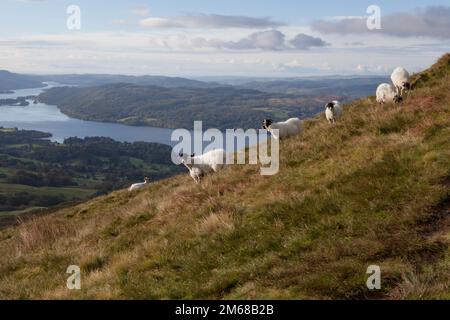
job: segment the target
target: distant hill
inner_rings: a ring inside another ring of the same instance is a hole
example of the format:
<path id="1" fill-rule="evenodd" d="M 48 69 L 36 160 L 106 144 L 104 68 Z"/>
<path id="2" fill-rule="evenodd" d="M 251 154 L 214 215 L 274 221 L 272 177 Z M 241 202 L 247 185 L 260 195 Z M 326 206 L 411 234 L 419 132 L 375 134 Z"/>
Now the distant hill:
<path id="1" fill-rule="evenodd" d="M 329 125 L 322 115 L 304 122 L 302 134 L 280 142 L 280 172 L 273 176 L 261 176 L 256 165 L 235 165 L 205 178 L 201 185 L 196 185 L 187 173 L 154 183 L 146 190 L 132 194 L 120 191 L 28 221 L 17 227 L 0 231 L 0 299 L 322 299 L 450 299 L 450 55 L 446 55 L 434 66 L 414 78 L 415 89 L 401 105 L 378 106 L 374 97 L 367 97 L 345 105 L 343 115 L 336 125 Z M 67 266 L 75 264 L 81 268 L 82 290 L 66 290 Z M 381 290 L 369 290 L 366 284 L 370 274 L 366 272 L 371 264 L 381 267 Z"/>
<path id="2" fill-rule="evenodd" d="M 23 75 L 9 72 L 10 71 L 0 70 L 0 92 L 5 91 L 20 89 L 37 88 L 46 86 L 41 81 L 37 79 L 32 76 Z"/>
<path id="3" fill-rule="evenodd" d="M 67 115 L 80 119 L 123 123 L 131 125 L 144 125 L 173 128 L 192 128 L 194 120 L 203 120 L 205 126 L 222 129 L 240 127 L 244 128 L 259 127 L 263 118 L 270 118 L 274 120 L 281 120 L 291 117 L 309 117 L 323 111 L 323 105 L 331 99 L 336 99 L 347 102 L 373 93 L 379 83 L 386 81 L 385 77 L 331 78 L 297 79 L 249 82 L 235 86 L 217 86 L 213 83 L 177 78 L 169 78 L 161 77 L 161 81 L 156 77 L 102 76 L 91 76 L 62 76 L 51 80 L 69 84 L 80 83 L 89 87 L 54 88 L 40 95 L 40 101 L 58 106 Z M 128 83 L 115 83 L 91 86 L 91 84 L 122 80 Z M 158 85 L 142 85 L 146 83 L 158 83 Z"/>
<path id="4" fill-rule="evenodd" d="M 302 95 L 334 95 L 346 97 L 346 99 L 353 99 L 375 94 L 374 90 L 380 83 L 389 81 L 388 77 L 376 76 L 371 77 L 338 77 L 334 78 L 330 77 L 305 79 L 287 79 L 264 81 L 253 81 L 240 84 L 239 87 L 257 90 L 265 92 Z"/>
<path id="5" fill-rule="evenodd" d="M 265 118 L 281 119 L 293 116 L 307 117 L 316 114 L 331 97 L 326 95 L 318 97 L 298 96 L 283 94 L 266 93 L 254 90 L 230 87 L 200 88 L 166 88 L 154 86 L 144 86 L 132 84 L 110 84 L 96 87 L 69 87 L 53 88 L 41 94 L 39 100 L 48 104 L 57 105 L 65 114 L 79 119 L 114 122 L 136 125 L 146 125 L 173 128 L 192 128 L 195 120 L 203 120 L 205 127 L 212 127 L 222 129 L 260 127 L 261 121 Z"/>
<path id="6" fill-rule="evenodd" d="M 217 83 L 200 81 L 177 77 L 155 76 L 138 76 L 116 75 L 92 74 L 71 74 L 67 75 L 48 75 L 36 76 L 36 79 L 43 81 L 50 81 L 68 85 L 85 86 L 98 86 L 115 83 L 126 83 L 147 86 L 158 86 L 168 88 L 186 87 L 197 88 L 211 88 L 220 86 L 224 86 Z"/>

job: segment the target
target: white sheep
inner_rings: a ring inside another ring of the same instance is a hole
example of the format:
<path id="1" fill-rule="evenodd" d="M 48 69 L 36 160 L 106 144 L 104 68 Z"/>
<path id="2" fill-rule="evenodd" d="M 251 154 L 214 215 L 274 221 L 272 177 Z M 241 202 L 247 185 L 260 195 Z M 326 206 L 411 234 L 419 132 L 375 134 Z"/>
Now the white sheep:
<path id="1" fill-rule="evenodd" d="M 189 171 L 191 176 L 197 184 L 199 183 L 204 176 L 208 174 L 213 172 L 217 172 L 222 169 L 225 165 L 226 161 L 226 154 L 225 150 L 221 149 L 214 149 L 202 155 L 197 156 L 193 153 L 191 156 L 181 153 L 179 155 L 181 159 L 182 164 L 184 164 Z"/>
<path id="2" fill-rule="evenodd" d="M 189 170 L 191 176 L 196 183 L 199 183 L 201 180 L 205 175 L 205 174 L 204 170 L 194 166 L 190 167 L 187 164 L 186 166 Z"/>
<path id="3" fill-rule="evenodd" d="M 402 101 L 402 97 L 398 94 L 396 89 L 393 85 L 385 83 L 378 85 L 378 87 L 376 93 L 376 98 L 377 102 L 383 105 L 386 103 L 399 103 Z"/>
<path id="4" fill-rule="evenodd" d="M 393 83 L 397 91 L 397 95 L 403 96 L 403 94 L 405 90 L 409 91 L 411 88 L 410 76 L 407 70 L 402 67 L 397 67 L 393 72 L 391 76 L 392 83 Z"/>
<path id="5" fill-rule="evenodd" d="M 338 100 L 337 102 L 335 99 L 335 101 L 329 102 L 325 107 L 325 114 L 326 118 L 330 124 L 332 123 L 336 123 L 336 121 L 342 114 L 342 107 Z"/>
<path id="6" fill-rule="evenodd" d="M 263 122 L 262 127 L 271 133 L 275 140 L 281 139 L 300 134 L 301 128 L 301 122 L 299 118 L 291 118 L 286 121 L 282 122 L 273 123 L 273 121 L 269 119 L 265 119 Z M 275 132 L 276 128 L 278 131 L 278 133 Z"/>
<path id="7" fill-rule="evenodd" d="M 140 183 L 136 183 L 131 185 L 128 190 L 129 191 L 135 191 L 144 188 L 149 183 L 150 179 L 151 178 L 145 177 L 144 180 L 144 182 Z"/>

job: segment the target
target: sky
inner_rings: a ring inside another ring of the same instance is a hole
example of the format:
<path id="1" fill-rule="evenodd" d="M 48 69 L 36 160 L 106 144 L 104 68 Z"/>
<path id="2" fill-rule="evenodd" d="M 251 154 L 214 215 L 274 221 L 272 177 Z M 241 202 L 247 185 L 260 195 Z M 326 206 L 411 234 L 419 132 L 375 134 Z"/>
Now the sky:
<path id="1" fill-rule="evenodd" d="M 352 0 L 348 1 L 250 0 L 192 0 L 188 1 L 174 0 L 94 0 L 0 0 L 0 68 L 15 72 L 41 74 L 92 73 L 183 76 L 187 77 L 218 76 L 293 77 L 317 75 L 358 75 L 387 74 L 399 64 L 414 72 L 425 68 L 450 49 L 450 2 L 427 0 L 418 1 Z"/>

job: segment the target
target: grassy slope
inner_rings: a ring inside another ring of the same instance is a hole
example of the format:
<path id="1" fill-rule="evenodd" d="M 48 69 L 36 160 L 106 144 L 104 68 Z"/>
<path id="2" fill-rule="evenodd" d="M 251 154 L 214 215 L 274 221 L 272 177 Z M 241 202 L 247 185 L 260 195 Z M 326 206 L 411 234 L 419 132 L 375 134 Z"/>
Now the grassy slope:
<path id="1" fill-rule="evenodd" d="M 303 298 L 450 298 L 450 249 L 449 196 L 450 174 L 450 55 L 433 67 L 445 69 L 428 79 L 420 78 L 416 89 L 402 106 L 377 107 L 372 97 L 347 105 L 343 119 L 335 126 L 328 126 L 322 117 L 306 121 L 303 135 L 281 142 L 281 173 L 272 177 L 261 177 L 256 166 L 235 166 L 205 180 L 201 186 L 195 186 L 187 174 L 153 184 L 149 189 L 136 194 L 120 191 L 24 224 L 20 227 L 0 232 L 0 298 Z M 69 264 L 79 264 L 82 269 L 82 290 L 76 292 L 65 289 L 66 269 Z M 365 285 L 369 264 L 380 264 L 382 272 L 382 292 L 369 292 Z"/>

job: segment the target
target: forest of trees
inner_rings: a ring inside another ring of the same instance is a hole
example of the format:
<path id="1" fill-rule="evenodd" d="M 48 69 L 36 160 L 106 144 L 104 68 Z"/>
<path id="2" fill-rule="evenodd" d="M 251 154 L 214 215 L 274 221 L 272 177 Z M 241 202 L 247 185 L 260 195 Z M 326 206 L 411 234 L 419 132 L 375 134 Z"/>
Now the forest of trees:
<path id="1" fill-rule="evenodd" d="M 46 139 L 51 135 L 42 132 L 0 128 L 0 211 L 9 211 L 31 207 L 45 207 L 71 200 L 80 200 L 89 195 L 99 195 L 116 189 L 125 187 L 133 182 L 141 181 L 144 176 L 150 176 L 154 181 L 181 172 L 182 168 L 175 166 L 171 160 L 171 150 L 169 146 L 153 143 L 138 142 L 134 143 L 121 143 L 109 138 L 95 137 L 82 139 L 78 138 L 70 138 L 65 140 L 63 144 L 54 143 Z M 64 188 L 64 192 L 59 192 L 60 188 Z"/>

